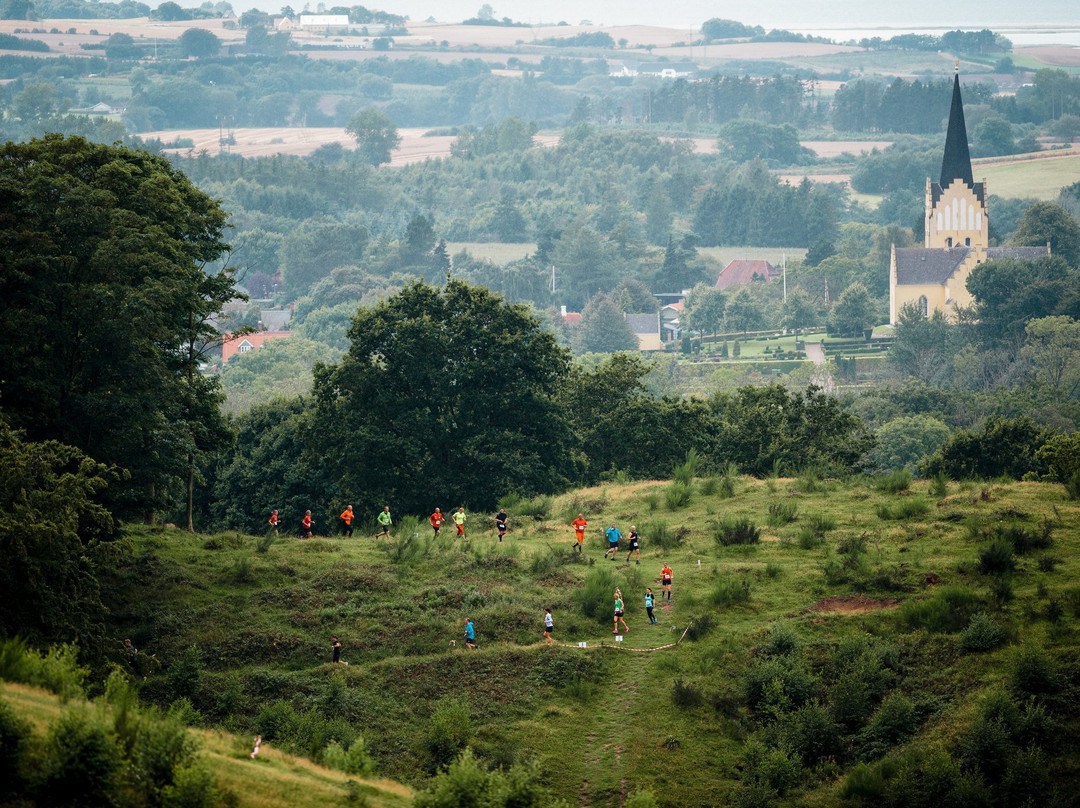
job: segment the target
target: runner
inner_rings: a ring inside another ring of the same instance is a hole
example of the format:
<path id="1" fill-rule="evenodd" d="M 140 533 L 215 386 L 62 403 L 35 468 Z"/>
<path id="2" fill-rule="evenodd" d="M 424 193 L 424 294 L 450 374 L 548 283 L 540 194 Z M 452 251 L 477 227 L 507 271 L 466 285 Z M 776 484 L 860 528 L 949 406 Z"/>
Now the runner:
<path id="1" fill-rule="evenodd" d="M 554 628 L 553 625 L 553 620 L 550 608 L 545 608 L 544 625 L 544 636 L 547 644 L 555 644 L 552 636 Z"/>
<path id="2" fill-rule="evenodd" d="M 314 523 L 311 516 L 311 511 L 307 510 L 302 520 L 300 534 L 300 538 L 311 538 Z"/>
<path id="3" fill-rule="evenodd" d="M 628 539 L 629 541 L 629 551 L 626 559 L 628 564 L 632 554 L 637 553 L 636 564 L 640 565 L 639 535 L 636 530 L 636 526 L 631 526 Z"/>
<path id="4" fill-rule="evenodd" d="M 504 508 L 500 508 L 499 512 L 495 516 L 496 526 L 498 533 L 500 543 L 507 532 L 507 521 L 508 517 Z"/>
<path id="5" fill-rule="evenodd" d="M 439 508 L 435 508 L 434 514 L 433 512 L 429 518 L 429 520 L 434 532 L 434 538 L 438 538 L 440 534 L 441 525 L 445 518 Z"/>
<path id="6" fill-rule="evenodd" d="M 127 662 L 132 671 L 136 673 L 138 672 L 138 649 L 135 647 L 130 639 L 124 639 L 124 649 L 127 655 Z"/>
<path id="7" fill-rule="evenodd" d="M 269 518 L 268 523 L 275 536 L 279 535 L 279 526 L 280 522 L 277 509 L 273 509 Z"/>
<path id="8" fill-rule="evenodd" d="M 459 510 L 453 514 L 453 520 L 457 528 L 457 536 L 467 540 L 465 529 L 466 516 L 464 507 L 459 507 Z"/>
<path id="9" fill-rule="evenodd" d="M 665 560 L 661 573 L 662 587 L 662 600 L 665 596 L 667 600 L 670 604 L 671 598 L 672 571 Z"/>
<path id="10" fill-rule="evenodd" d="M 465 629 L 465 644 L 467 649 L 476 649 L 475 630 L 473 622 L 471 617 L 468 617 Z"/>
<path id="11" fill-rule="evenodd" d="M 610 526 L 605 532 L 608 542 L 608 548 L 605 552 L 604 557 L 607 558 L 610 552 L 610 559 L 614 562 L 618 547 L 618 543 L 621 538 L 621 534 L 614 522 Z"/>
<path id="12" fill-rule="evenodd" d="M 388 504 L 377 516 L 377 522 L 381 529 L 373 536 L 377 537 L 382 536 L 389 539 L 389 530 L 392 524 L 392 520 Z"/>
<path id="13" fill-rule="evenodd" d="M 332 635 L 332 649 L 333 657 L 332 661 L 335 665 L 341 662 L 341 651 L 342 645 L 336 635 Z"/>
<path id="14" fill-rule="evenodd" d="M 339 517 L 343 522 L 343 534 L 346 536 L 351 538 L 353 534 L 352 522 L 354 517 L 352 505 L 348 505 L 344 512 Z"/>
<path id="15" fill-rule="evenodd" d="M 576 548 L 579 553 L 582 553 L 585 531 L 587 525 L 587 521 L 584 518 L 582 513 L 579 513 L 577 519 L 571 523 L 574 528 L 575 532 Z"/>
<path id="16" fill-rule="evenodd" d="M 615 600 L 614 607 L 614 625 L 613 634 L 619 634 L 619 624 L 622 623 L 624 634 L 628 632 L 628 627 L 623 618 L 623 602 L 620 588 L 616 588 L 614 595 Z"/>
<path id="17" fill-rule="evenodd" d="M 645 597 L 645 604 L 650 624 L 656 624 L 657 622 L 653 612 L 654 606 L 654 595 L 651 588 L 647 587 Z"/>

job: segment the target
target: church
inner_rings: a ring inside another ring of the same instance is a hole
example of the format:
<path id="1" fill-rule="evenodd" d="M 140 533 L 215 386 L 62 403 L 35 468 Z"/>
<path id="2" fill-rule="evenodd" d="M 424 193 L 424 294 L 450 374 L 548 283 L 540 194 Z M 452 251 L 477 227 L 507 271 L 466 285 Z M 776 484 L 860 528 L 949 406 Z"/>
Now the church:
<path id="1" fill-rule="evenodd" d="M 896 325 L 899 312 L 906 303 L 914 302 L 924 317 L 940 309 L 948 319 L 955 320 L 956 309 L 970 305 L 973 300 L 965 285 L 972 269 L 984 261 L 1003 258 L 1033 259 L 1048 255 L 1049 247 L 989 247 L 987 190 L 985 182 L 974 183 L 973 178 L 958 72 L 954 77 L 952 101 L 939 183 L 927 178 L 925 198 L 924 243 L 923 247 L 903 248 L 892 247 L 890 265 L 890 324 Z"/>

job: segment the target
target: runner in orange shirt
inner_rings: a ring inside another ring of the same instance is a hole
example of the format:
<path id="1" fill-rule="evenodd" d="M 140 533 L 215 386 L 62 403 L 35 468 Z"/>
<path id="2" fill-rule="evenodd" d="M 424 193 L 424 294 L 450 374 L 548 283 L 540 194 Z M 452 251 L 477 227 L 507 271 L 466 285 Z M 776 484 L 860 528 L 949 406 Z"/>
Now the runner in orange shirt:
<path id="1" fill-rule="evenodd" d="M 277 536 L 280 522 L 277 509 L 273 509 L 268 521 L 268 523 L 275 536 Z"/>
<path id="2" fill-rule="evenodd" d="M 434 538 L 438 538 L 444 517 L 439 508 L 435 508 L 434 514 L 433 512 L 429 518 L 429 520 L 434 532 Z"/>
<path id="3" fill-rule="evenodd" d="M 584 518 L 582 513 L 579 513 L 577 518 L 571 524 L 575 531 L 576 548 L 579 553 L 582 553 L 585 529 L 587 525 L 587 522 Z"/>
<path id="4" fill-rule="evenodd" d="M 662 592 L 662 600 L 665 596 L 667 600 L 670 604 L 671 598 L 672 571 L 667 562 L 665 562 L 661 572 Z"/>
<path id="5" fill-rule="evenodd" d="M 352 537 L 353 531 L 352 525 L 353 517 L 353 505 L 348 505 L 344 512 L 340 516 L 340 518 L 343 522 L 343 534 L 348 537 Z"/>
<path id="6" fill-rule="evenodd" d="M 300 533 L 300 538 L 311 538 L 313 526 L 314 522 L 313 522 L 310 510 L 307 510 L 303 518 Z"/>

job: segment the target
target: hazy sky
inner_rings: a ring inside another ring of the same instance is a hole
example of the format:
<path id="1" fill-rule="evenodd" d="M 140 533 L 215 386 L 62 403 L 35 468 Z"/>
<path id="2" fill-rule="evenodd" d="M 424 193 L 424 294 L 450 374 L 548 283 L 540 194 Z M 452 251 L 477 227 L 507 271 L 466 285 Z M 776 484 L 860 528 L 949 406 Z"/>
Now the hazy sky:
<path id="1" fill-rule="evenodd" d="M 677 0 L 665 3 L 653 0 L 557 0 L 490 0 L 495 16 L 531 23 L 564 21 L 575 24 L 587 19 L 595 24 L 651 24 L 679 27 L 699 26 L 706 18 L 721 17 L 771 28 L 857 28 L 883 26 L 902 27 L 991 27 L 1033 25 L 1080 25 L 1080 4 L 1074 0 L 948 0 L 906 0 L 902 2 L 878 3 L 861 0 L 756 0 L 752 4 L 730 0 Z M 484 0 L 364 0 L 367 7 L 407 15 L 416 21 L 431 16 L 441 21 L 457 21 L 475 15 Z M 336 5 L 338 0 L 326 0 L 328 6 Z M 238 11 L 245 8 L 243 0 L 239 0 Z M 310 7 L 314 10 L 318 0 L 312 0 Z M 273 1 L 261 0 L 260 7 Z M 352 5 L 345 0 L 340 0 L 342 5 Z"/>

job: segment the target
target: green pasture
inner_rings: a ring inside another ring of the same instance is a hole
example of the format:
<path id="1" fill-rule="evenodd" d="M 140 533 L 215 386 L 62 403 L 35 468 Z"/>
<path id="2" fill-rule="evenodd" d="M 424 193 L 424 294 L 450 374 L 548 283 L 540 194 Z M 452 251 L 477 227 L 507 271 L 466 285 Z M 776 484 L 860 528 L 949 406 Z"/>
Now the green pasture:
<path id="1" fill-rule="evenodd" d="M 713 259 L 722 266 L 726 266 L 730 262 L 737 259 L 758 260 L 765 260 L 778 267 L 785 256 L 789 260 L 802 260 L 807 252 L 806 248 L 750 247 L 716 246 L 718 247 L 698 247 L 699 255 Z"/>
<path id="2" fill-rule="evenodd" d="M 1033 198 L 1055 201 L 1061 188 L 1080 181 L 1080 151 L 1063 156 L 1050 156 L 998 165 L 973 164 L 973 173 L 977 181 L 986 180 L 989 192 L 1004 197 Z"/>
<path id="3" fill-rule="evenodd" d="M 492 765 L 535 760 L 546 784 L 574 805 L 615 805 L 639 787 L 654 791 L 663 806 L 726 804 L 744 789 L 746 740 L 767 731 L 760 709 L 749 706 L 746 689 L 769 646 L 782 634 L 797 646 L 798 665 L 819 681 L 822 704 L 841 698 L 828 674 L 837 653 L 853 644 L 903 661 L 888 669 L 886 690 L 934 707 L 920 711 L 916 742 L 949 745 L 966 726 L 986 690 L 1006 682 L 1018 643 L 1039 643 L 1057 660 L 1076 657 L 1080 567 L 1071 539 L 1080 527 L 1080 510 L 1058 484 L 1020 482 L 877 485 L 870 479 L 824 480 L 810 472 L 798 478 L 695 477 L 688 482 L 652 481 L 614 483 L 549 498 L 507 500 L 511 531 L 500 544 L 489 513 L 470 514 L 468 543 L 453 537 L 452 526 L 435 539 L 425 521 L 399 515 L 390 540 L 374 539 L 372 526 L 359 525 L 355 536 L 270 540 L 236 534 L 190 535 L 178 530 L 131 529 L 129 554 L 105 581 L 114 637 L 132 636 L 166 666 L 143 685 L 143 697 L 164 703 L 185 694 L 209 721 L 248 735 L 255 730 L 261 710 L 277 700 L 318 708 L 357 727 L 385 776 L 419 786 L 435 764 L 447 713 L 458 702 L 467 705 L 460 735 Z M 1002 525 L 1051 537 L 1050 545 L 1018 556 L 1003 599 L 1000 579 L 980 571 L 979 557 Z M 810 761 L 777 805 L 835 805 L 843 775 L 855 761 L 844 756 L 824 769 Z M 976 611 L 987 611 L 1008 638 L 985 654 L 963 651 L 957 635 Z M 634 523 L 644 537 L 640 563 L 605 560 L 602 532 L 614 521 L 625 535 Z M 205 668 L 194 685 L 167 672 L 194 645 Z M 624 593 L 629 631 L 620 643 L 611 635 L 613 587 Z M 737 519 L 761 531 L 753 543 L 723 545 L 717 539 Z M 579 511 L 590 521 L 583 555 L 573 553 L 570 523 Z M 659 571 L 665 560 L 674 570 L 674 600 L 660 605 Z M 951 622 L 939 609 L 942 592 L 960 592 L 964 607 Z M 558 647 L 541 643 L 543 607 L 552 607 Z M 646 585 L 657 593 L 659 624 L 647 624 L 643 600 Z M 348 667 L 329 665 L 331 633 L 340 635 Z M 464 622 L 474 618 L 480 649 L 463 649 Z M 1055 720 L 1076 720 L 1077 707 L 1054 701 Z M 1077 764 L 1055 763 L 1055 777 L 1075 778 Z M 360 503 L 358 512 L 375 514 L 375 503 Z M 880 692 L 859 721 L 870 720 Z M 1060 748 L 1076 748 L 1071 734 Z"/>

